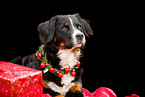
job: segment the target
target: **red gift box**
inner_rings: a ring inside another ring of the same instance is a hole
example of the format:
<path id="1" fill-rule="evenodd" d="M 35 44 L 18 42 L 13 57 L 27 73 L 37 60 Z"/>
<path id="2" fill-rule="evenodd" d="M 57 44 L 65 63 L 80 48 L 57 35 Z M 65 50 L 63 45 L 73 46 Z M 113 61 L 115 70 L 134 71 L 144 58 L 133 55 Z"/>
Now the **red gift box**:
<path id="1" fill-rule="evenodd" d="M 9 62 L 0 61 L 0 93 L 1 97 L 42 97 L 43 95 L 42 76 L 42 72 L 38 70 L 23 66 L 14 64 Z"/>

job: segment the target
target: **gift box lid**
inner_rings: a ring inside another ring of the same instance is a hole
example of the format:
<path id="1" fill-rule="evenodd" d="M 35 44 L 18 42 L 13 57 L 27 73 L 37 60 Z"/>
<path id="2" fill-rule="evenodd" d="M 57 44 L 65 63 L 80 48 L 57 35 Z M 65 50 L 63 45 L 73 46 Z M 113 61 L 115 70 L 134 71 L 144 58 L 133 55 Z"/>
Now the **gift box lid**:
<path id="1" fill-rule="evenodd" d="M 37 70 L 32 68 L 27 67 L 12 63 L 3 61 L 0 61 L 0 78 L 2 78 L 8 80 L 13 80 L 14 81 L 21 78 L 21 79 L 26 77 L 27 76 L 33 76 L 41 73 L 42 71 Z"/>

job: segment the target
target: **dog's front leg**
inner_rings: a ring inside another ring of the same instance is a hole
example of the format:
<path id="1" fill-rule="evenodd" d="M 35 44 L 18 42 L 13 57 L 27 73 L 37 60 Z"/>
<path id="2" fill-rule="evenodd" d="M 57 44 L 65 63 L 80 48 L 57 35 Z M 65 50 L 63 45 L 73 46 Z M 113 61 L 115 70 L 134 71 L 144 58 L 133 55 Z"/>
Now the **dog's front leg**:
<path id="1" fill-rule="evenodd" d="M 48 85 L 49 81 L 48 80 L 44 80 L 42 81 L 43 87 L 43 91 L 44 93 L 48 93 L 53 97 L 65 97 L 63 95 L 57 92 L 52 91 Z"/>
<path id="2" fill-rule="evenodd" d="M 80 82 L 76 82 L 76 84 L 72 87 L 70 88 L 65 97 L 84 97 L 83 94 L 82 87 L 82 83 Z"/>

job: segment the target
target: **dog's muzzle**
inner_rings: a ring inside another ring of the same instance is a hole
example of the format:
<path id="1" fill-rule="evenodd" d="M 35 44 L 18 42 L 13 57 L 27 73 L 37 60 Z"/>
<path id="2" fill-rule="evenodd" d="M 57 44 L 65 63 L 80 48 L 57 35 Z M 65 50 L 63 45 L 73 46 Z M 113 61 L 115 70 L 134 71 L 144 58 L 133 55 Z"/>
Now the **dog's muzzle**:
<path id="1" fill-rule="evenodd" d="M 84 45 L 86 41 L 85 36 L 81 31 L 77 30 L 76 29 L 73 33 L 72 40 L 73 38 L 73 44 L 75 45 L 79 44 L 83 44 Z"/>
<path id="2" fill-rule="evenodd" d="M 75 34 L 77 35 L 75 36 L 78 44 L 81 44 L 83 41 L 84 35 L 81 33 L 77 33 L 79 34 Z"/>

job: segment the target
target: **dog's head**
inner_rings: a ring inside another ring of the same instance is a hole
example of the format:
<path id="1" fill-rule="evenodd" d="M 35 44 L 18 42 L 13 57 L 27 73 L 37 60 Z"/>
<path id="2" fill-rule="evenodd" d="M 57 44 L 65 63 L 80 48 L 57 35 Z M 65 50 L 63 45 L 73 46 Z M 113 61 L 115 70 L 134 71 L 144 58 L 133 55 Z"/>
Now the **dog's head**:
<path id="1" fill-rule="evenodd" d="M 73 15 L 58 15 L 53 17 L 49 20 L 43 23 L 39 24 L 38 28 L 39 36 L 41 43 L 46 44 L 50 42 L 54 42 L 58 48 L 68 49 L 73 47 L 74 46 L 78 44 L 82 44 L 82 46 L 85 46 L 86 41 L 86 37 L 92 36 L 93 34 L 92 30 L 89 24 L 86 20 L 81 18 L 78 13 Z"/>

